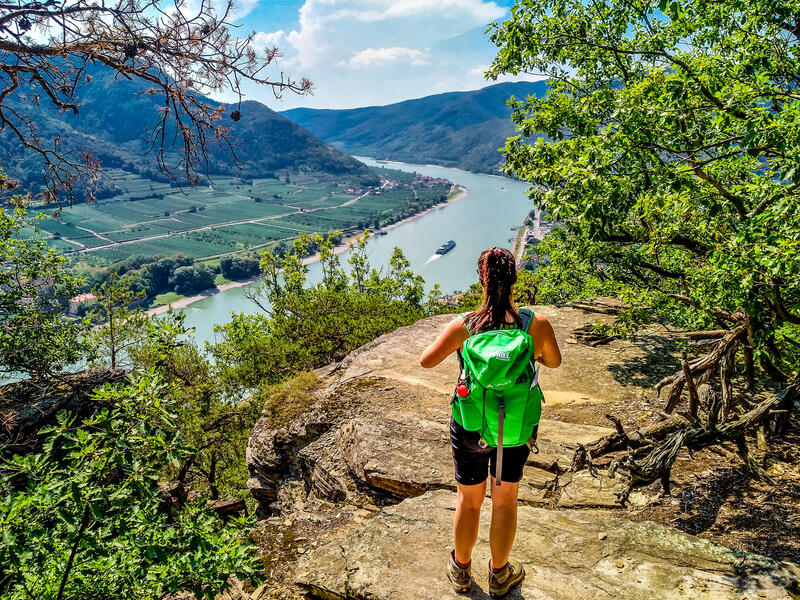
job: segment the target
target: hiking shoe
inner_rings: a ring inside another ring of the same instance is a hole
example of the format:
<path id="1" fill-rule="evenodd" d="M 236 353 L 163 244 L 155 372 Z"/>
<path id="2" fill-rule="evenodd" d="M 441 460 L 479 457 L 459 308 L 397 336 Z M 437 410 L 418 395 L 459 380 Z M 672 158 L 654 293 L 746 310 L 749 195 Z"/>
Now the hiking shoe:
<path id="1" fill-rule="evenodd" d="M 469 592 L 472 584 L 471 567 L 471 563 L 465 568 L 459 566 L 455 559 L 454 549 L 450 557 L 447 568 L 447 576 L 452 585 L 454 590 L 458 593 L 465 593 Z"/>
<path id="2" fill-rule="evenodd" d="M 521 584 L 525 577 L 525 571 L 519 562 L 513 562 L 509 560 L 503 568 L 496 572 L 492 570 L 491 560 L 489 566 L 489 595 L 494 598 L 504 596 L 513 588 Z"/>

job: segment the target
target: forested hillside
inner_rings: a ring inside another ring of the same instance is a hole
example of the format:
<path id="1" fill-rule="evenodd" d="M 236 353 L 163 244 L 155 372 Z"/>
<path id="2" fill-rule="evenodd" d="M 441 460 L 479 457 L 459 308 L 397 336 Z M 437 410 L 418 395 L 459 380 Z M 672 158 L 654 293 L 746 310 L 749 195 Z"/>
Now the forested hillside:
<path id="1" fill-rule="evenodd" d="M 148 131 L 156 125 L 164 108 L 163 99 L 159 95 L 148 93 L 149 85 L 141 81 L 129 81 L 115 76 L 113 71 L 104 67 L 96 66 L 88 69 L 87 81 L 81 88 L 81 104 L 78 111 L 56 111 L 39 100 L 35 92 L 25 101 L 9 98 L 12 108 L 21 113 L 30 114 L 37 127 L 37 136 L 43 140 L 51 140 L 63 153 L 85 150 L 98 160 L 102 168 L 118 168 L 162 181 L 167 178 L 159 171 L 154 148 L 149 148 L 145 140 Z M 228 131 L 239 166 L 231 158 L 231 148 L 211 140 L 208 167 L 209 175 L 236 175 L 264 177 L 281 170 L 316 172 L 338 175 L 368 175 L 364 165 L 321 141 L 310 133 L 259 102 L 245 101 L 240 105 L 222 106 L 221 122 Z M 36 191 L 41 183 L 43 163 L 38 153 L 24 152 L 14 132 L 7 130 L 0 133 L 0 152 L 10 157 L 3 165 L 8 175 L 18 178 Z M 174 136 L 174 131 L 168 131 L 165 137 L 165 160 L 179 172 L 184 149 Z M 219 108 L 219 103 L 203 98 L 203 102 Z"/>
<path id="2" fill-rule="evenodd" d="M 497 84 L 473 91 L 444 93 L 388 105 L 342 110 L 319 110 L 300 108 L 280 113 L 327 142 L 351 154 L 416 163 L 431 163 L 480 172 L 496 172 L 502 162 L 502 154 L 498 151 L 515 132 L 509 117 L 511 112 L 506 102 L 511 95 L 520 100 L 529 95 L 540 97 L 546 93 L 547 83 L 542 81 Z"/>

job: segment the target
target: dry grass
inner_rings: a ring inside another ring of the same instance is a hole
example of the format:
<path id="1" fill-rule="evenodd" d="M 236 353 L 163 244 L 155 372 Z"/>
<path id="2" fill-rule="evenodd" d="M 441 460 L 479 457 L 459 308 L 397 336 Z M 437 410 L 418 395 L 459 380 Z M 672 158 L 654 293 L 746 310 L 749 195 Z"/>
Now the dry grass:
<path id="1" fill-rule="evenodd" d="M 272 428 L 280 428 L 289 424 L 300 415 L 307 411 L 314 403 L 316 399 L 311 392 L 315 386 L 319 385 L 320 380 L 318 376 L 311 372 L 303 372 L 288 380 L 265 388 L 258 395 L 258 400 L 264 403 L 263 415 L 269 419 Z"/>

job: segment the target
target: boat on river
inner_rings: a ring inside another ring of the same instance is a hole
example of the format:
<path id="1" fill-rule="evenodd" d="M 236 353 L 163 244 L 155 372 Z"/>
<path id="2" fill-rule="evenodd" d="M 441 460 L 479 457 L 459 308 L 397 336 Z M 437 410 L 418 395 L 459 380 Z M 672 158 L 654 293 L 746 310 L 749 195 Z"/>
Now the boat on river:
<path id="1" fill-rule="evenodd" d="M 436 251 L 436 255 L 437 254 L 443 255 L 455 247 L 456 243 L 452 240 L 451 240 L 441 245 Z"/>

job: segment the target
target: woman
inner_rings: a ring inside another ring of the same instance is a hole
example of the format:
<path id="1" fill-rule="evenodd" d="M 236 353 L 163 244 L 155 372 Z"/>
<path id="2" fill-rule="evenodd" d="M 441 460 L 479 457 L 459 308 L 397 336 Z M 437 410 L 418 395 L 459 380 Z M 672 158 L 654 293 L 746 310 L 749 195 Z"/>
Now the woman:
<path id="1" fill-rule="evenodd" d="M 447 574 L 455 590 L 462 593 L 468 592 L 471 586 L 471 554 L 477 539 L 481 506 L 485 498 L 487 474 L 491 474 L 492 513 L 490 531 L 489 591 L 491 596 L 502 596 L 522 582 L 526 574 L 522 566 L 509 558 L 516 530 L 518 488 L 530 450 L 526 445 L 505 448 L 502 463 L 502 486 L 496 486 L 496 449 L 481 443 L 479 432 L 466 431 L 451 416 L 450 432 L 458 494 L 454 526 L 454 549 L 451 553 Z M 494 247 L 483 252 L 478 259 L 478 272 L 483 289 L 483 302 L 477 311 L 453 319 L 439 338 L 422 353 L 420 363 L 425 369 L 436 366 L 452 353 L 458 350 L 470 334 L 495 329 L 521 327 L 522 323 L 517 307 L 513 303 L 512 286 L 517 280 L 514 256 L 506 249 Z M 545 317 L 534 314 L 527 331 L 534 341 L 536 361 L 554 369 L 561 364 L 561 355 L 551 325 Z"/>

